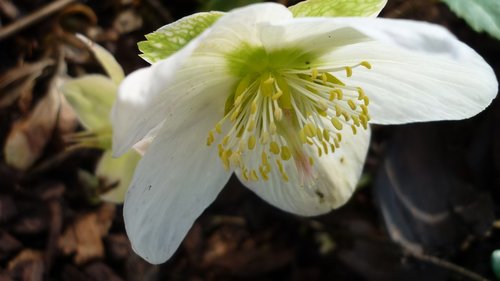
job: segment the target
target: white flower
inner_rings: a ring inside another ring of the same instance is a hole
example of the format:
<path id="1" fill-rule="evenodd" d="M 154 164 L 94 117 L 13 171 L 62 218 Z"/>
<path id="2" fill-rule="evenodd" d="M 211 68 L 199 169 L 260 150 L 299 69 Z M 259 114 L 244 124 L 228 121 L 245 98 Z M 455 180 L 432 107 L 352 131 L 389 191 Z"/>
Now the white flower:
<path id="1" fill-rule="evenodd" d="M 268 3 L 253 5 L 227 13 L 212 26 L 182 49 L 166 59 L 131 74 L 122 83 L 112 117 L 114 129 L 113 146 L 117 156 L 145 137 L 156 136 L 153 143 L 138 166 L 125 201 L 124 213 L 127 232 L 136 252 L 151 263 L 162 263 L 172 255 L 197 217 L 216 197 L 233 172 L 250 189 L 265 200 L 281 209 L 295 214 L 309 216 L 322 214 L 345 203 L 353 192 L 361 172 L 369 143 L 370 131 L 368 123 L 391 124 L 436 120 L 464 119 L 474 115 L 484 109 L 497 94 L 497 82 L 492 70 L 476 52 L 460 42 L 442 27 L 413 21 L 367 18 L 294 18 L 286 8 L 277 4 Z"/>

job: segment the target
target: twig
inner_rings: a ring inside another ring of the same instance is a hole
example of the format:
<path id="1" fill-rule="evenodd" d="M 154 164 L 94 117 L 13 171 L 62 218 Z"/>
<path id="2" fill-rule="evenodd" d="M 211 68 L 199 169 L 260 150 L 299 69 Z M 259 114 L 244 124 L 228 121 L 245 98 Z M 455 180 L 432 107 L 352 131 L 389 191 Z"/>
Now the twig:
<path id="1" fill-rule="evenodd" d="M 469 278 L 470 280 L 479 281 L 491 281 L 478 274 L 458 265 L 442 259 L 432 256 L 420 253 L 413 251 L 408 251 L 408 254 L 422 261 L 430 263 L 457 273 Z"/>
<path id="2" fill-rule="evenodd" d="M 64 7 L 69 4 L 77 0 L 59 0 L 47 5 L 33 13 L 20 19 L 9 25 L 3 28 L 0 28 L 0 41 L 12 35 L 29 26 L 34 24 L 44 18 L 56 12 Z"/>

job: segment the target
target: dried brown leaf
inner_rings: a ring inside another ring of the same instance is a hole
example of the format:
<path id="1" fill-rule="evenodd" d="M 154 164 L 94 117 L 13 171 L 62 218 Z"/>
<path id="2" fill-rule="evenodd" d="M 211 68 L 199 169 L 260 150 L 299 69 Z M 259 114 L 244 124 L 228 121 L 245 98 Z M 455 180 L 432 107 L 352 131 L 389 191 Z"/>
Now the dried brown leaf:
<path id="1" fill-rule="evenodd" d="M 72 225 L 68 227 L 59 240 L 59 247 L 65 255 L 75 254 L 74 261 L 77 265 L 83 264 L 93 259 L 104 257 L 104 247 L 102 239 L 108 232 L 115 214 L 115 207 L 111 204 L 103 204 L 100 209 L 96 212 L 86 214 L 76 219 L 76 220 Z"/>
<path id="2" fill-rule="evenodd" d="M 22 96 L 24 100 L 31 100 L 31 93 L 36 80 L 42 73 L 45 68 L 53 64 L 52 59 L 44 59 L 32 64 L 24 64 L 9 71 L 0 76 L 0 109 L 11 105 Z"/>
<path id="3" fill-rule="evenodd" d="M 14 123 L 8 136 L 4 148 L 5 162 L 12 167 L 21 170 L 28 170 L 42 154 L 46 145 L 50 139 L 56 125 L 60 104 L 60 100 L 59 93 L 54 89 L 50 89 L 46 96 L 37 104 L 32 112 L 24 118 L 19 120 Z"/>

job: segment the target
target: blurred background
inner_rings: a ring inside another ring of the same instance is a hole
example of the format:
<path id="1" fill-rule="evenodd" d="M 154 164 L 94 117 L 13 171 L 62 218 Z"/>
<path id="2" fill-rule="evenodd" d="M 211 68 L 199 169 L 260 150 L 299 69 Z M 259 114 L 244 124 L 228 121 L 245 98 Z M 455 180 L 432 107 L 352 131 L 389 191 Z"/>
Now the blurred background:
<path id="1" fill-rule="evenodd" d="M 470 120 L 375 127 L 364 173 L 357 192 L 347 205 L 324 216 L 304 218 L 285 213 L 265 203 L 232 178 L 218 198 L 196 222 L 174 257 L 162 266 L 150 265 L 134 254 L 124 231 L 122 205 L 104 201 L 103 196 L 119 184 L 95 171 L 103 151 L 97 148 L 73 145 L 71 136 L 83 130 L 75 113 L 60 92 L 60 85 L 71 78 L 104 71 L 87 47 L 74 36 L 77 32 L 85 35 L 111 52 L 127 73 L 148 64 L 138 57 L 137 42 L 144 40 L 144 35 L 170 22 L 198 11 L 223 10 L 261 1 L 249 0 L 0 0 L 0 280 L 69 280 L 73 281 L 138 280 L 464 280 L 494 280 L 500 276 L 500 254 L 493 254 L 500 246 L 500 141 L 500 106 L 498 98 L 483 112 Z M 483 56 L 500 76 L 500 41 L 487 34 L 474 31 L 466 22 L 455 15 L 445 3 L 433 0 L 389 0 L 382 17 L 422 20 L 443 25 Z M 283 5 L 292 5 L 299 1 L 281 0 Z"/>

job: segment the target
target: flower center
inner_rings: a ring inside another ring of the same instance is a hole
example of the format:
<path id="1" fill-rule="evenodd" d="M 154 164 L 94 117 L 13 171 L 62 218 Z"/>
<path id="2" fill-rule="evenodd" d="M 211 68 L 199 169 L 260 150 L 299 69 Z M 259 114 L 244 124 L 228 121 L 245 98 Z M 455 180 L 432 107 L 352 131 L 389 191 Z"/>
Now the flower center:
<path id="1" fill-rule="evenodd" d="M 284 181 L 288 181 L 290 168 L 294 166 L 303 181 L 314 177 L 313 171 L 314 161 L 313 153 L 321 157 L 338 149 L 342 140 L 342 132 L 347 126 L 355 135 L 359 129 L 367 129 L 369 118 L 368 110 L 369 100 L 362 88 L 348 85 L 335 76 L 335 72 L 345 72 L 349 78 L 354 68 L 362 66 L 370 70 L 371 66 L 368 62 L 360 62 L 359 64 L 337 68 L 287 68 L 277 69 L 272 67 L 262 70 L 249 72 L 239 81 L 233 94 L 227 97 L 224 116 L 208 134 L 207 145 L 212 145 L 217 139 L 219 156 L 226 169 L 239 169 L 243 179 L 249 181 L 268 180 L 270 173 L 277 172 Z"/>

